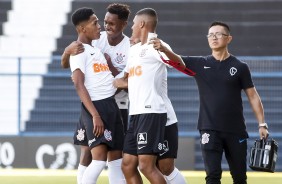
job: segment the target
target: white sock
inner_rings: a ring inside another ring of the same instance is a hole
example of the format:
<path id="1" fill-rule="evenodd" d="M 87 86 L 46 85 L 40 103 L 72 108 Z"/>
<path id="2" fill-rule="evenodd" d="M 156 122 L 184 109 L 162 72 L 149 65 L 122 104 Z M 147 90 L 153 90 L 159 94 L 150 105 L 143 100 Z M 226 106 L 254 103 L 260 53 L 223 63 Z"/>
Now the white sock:
<path id="1" fill-rule="evenodd" d="M 104 168 L 106 164 L 106 162 L 105 161 L 93 160 L 92 161 L 88 167 L 86 169 L 83 175 L 82 182 L 82 184 L 96 184 L 98 178 L 100 174 Z"/>
<path id="2" fill-rule="evenodd" d="M 108 162 L 109 176 L 109 183 L 112 184 L 126 184 L 125 178 L 122 172 L 121 167 L 122 159 L 118 159 L 113 161 Z"/>
<path id="3" fill-rule="evenodd" d="M 81 184 L 82 183 L 82 179 L 84 172 L 85 171 L 87 167 L 80 164 L 78 165 L 77 176 L 77 184 Z"/>
<path id="4" fill-rule="evenodd" d="M 168 176 L 164 176 L 168 184 L 187 184 L 187 183 L 184 177 L 176 167 L 175 167 L 172 173 Z"/>

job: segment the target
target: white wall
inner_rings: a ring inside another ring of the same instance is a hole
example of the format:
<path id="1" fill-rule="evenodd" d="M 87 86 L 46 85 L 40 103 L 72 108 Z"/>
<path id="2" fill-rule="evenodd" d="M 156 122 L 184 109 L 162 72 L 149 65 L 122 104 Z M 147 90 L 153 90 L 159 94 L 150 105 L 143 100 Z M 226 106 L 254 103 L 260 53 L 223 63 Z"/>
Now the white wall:
<path id="1" fill-rule="evenodd" d="M 22 57 L 22 67 L 21 69 L 23 74 L 45 74 L 47 71 L 47 66 L 51 61 L 50 57 L 52 53 L 56 48 L 56 39 L 60 37 L 62 33 L 62 25 L 67 22 L 67 14 L 71 9 L 71 0 L 12 0 L 12 10 L 8 12 L 8 21 L 3 26 L 3 34 L 0 38 L 0 92 L 1 90 L 0 101 L 0 134 L 18 134 L 18 80 L 17 76 L 7 75 L 1 75 L 2 74 L 16 74 L 18 70 L 18 62 L 17 58 Z M 21 129 L 24 130 L 25 126 L 24 122 L 28 120 L 30 111 L 34 106 L 34 102 L 38 95 L 39 90 L 42 85 L 42 77 L 38 76 L 24 76 L 21 81 L 22 83 L 22 97 L 21 106 L 22 122 Z"/>

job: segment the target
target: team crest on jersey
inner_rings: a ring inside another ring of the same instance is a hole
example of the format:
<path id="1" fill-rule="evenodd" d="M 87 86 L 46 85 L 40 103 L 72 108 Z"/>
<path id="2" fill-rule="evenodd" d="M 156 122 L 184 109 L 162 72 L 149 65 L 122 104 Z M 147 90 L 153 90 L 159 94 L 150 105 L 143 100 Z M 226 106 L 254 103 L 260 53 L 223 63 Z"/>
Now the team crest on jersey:
<path id="1" fill-rule="evenodd" d="M 231 76 L 233 76 L 237 73 L 237 69 L 235 67 L 231 67 L 229 71 Z"/>
<path id="2" fill-rule="evenodd" d="M 145 56 L 148 49 L 142 49 L 139 55 L 140 57 L 144 57 Z"/>
<path id="3" fill-rule="evenodd" d="M 166 139 L 161 145 L 161 147 L 159 144 L 159 149 L 162 150 L 164 151 L 158 155 L 161 156 L 168 152 L 169 151 L 169 147 L 168 142 Z"/>
<path id="4" fill-rule="evenodd" d="M 109 131 L 106 129 L 105 128 L 104 135 L 105 139 L 108 141 L 112 141 L 112 138 L 111 131 Z"/>
<path id="5" fill-rule="evenodd" d="M 147 133 L 146 132 L 144 133 L 138 133 L 137 136 L 137 141 L 138 145 L 141 144 L 147 144 Z"/>
<path id="6" fill-rule="evenodd" d="M 123 63 L 124 61 L 124 57 L 126 56 L 121 53 L 116 53 L 116 55 L 115 62 L 119 64 Z"/>
<path id="7" fill-rule="evenodd" d="M 78 130 L 77 131 L 77 136 L 76 137 L 78 141 L 83 141 L 85 137 L 84 132 L 85 134 L 85 130 L 81 129 L 80 129 Z"/>
<path id="8" fill-rule="evenodd" d="M 201 143 L 203 144 L 207 144 L 209 141 L 210 134 L 205 133 L 203 134 L 202 135 Z"/>

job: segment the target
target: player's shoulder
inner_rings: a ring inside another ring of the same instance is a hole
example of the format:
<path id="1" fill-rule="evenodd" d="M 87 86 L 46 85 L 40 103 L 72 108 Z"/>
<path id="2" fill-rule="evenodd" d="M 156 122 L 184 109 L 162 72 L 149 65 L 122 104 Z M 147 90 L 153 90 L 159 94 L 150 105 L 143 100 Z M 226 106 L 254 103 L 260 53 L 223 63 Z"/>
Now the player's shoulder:
<path id="1" fill-rule="evenodd" d="M 95 46 L 92 46 L 88 44 L 83 44 L 85 51 L 83 53 L 87 55 L 90 54 L 92 57 L 95 53 L 96 56 L 100 56 L 102 53 L 101 49 Z"/>
<path id="2" fill-rule="evenodd" d="M 130 47 L 130 38 L 124 34 L 123 35 L 124 37 L 122 41 L 121 42 L 122 45 L 126 47 Z"/>
<path id="3" fill-rule="evenodd" d="M 129 57 L 136 57 L 140 54 L 136 54 L 140 52 L 142 48 L 141 49 L 141 45 L 142 44 L 138 43 L 134 45 L 129 48 L 129 53 L 128 51 Z"/>
<path id="4" fill-rule="evenodd" d="M 83 42 L 84 52 L 81 54 L 86 54 L 91 52 L 95 52 L 95 47 L 92 46 L 88 44 L 84 44 Z"/>
<path id="5" fill-rule="evenodd" d="M 83 43 L 83 48 L 84 46 L 85 51 L 87 51 L 95 49 L 96 48 L 88 44 Z"/>
<path id="6" fill-rule="evenodd" d="M 248 66 L 247 62 L 244 61 L 240 58 L 233 56 L 235 55 L 230 55 L 230 58 L 232 62 L 240 66 Z"/>
<path id="7" fill-rule="evenodd" d="M 141 46 L 141 42 L 140 42 L 136 44 L 134 44 L 134 45 L 130 47 L 130 51 L 131 50 L 139 49 Z"/>

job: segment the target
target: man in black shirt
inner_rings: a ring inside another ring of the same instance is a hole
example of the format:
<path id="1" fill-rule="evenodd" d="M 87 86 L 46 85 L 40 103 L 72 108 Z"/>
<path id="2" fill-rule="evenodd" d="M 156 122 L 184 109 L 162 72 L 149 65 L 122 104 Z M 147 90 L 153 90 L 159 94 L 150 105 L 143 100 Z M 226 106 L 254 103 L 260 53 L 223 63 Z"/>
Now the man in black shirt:
<path id="1" fill-rule="evenodd" d="M 261 139 L 267 138 L 268 134 L 267 125 L 264 119 L 264 110 L 259 96 L 253 83 L 248 65 L 235 57 L 228 52 L 228 45 L 232 39 L 228 25 L 222 22 L 213 22 L 209 29 L 207 37 L 209 45 L 212 51 L 211 55 L 203 57 L 182 56 L 182 58 L 187 68 L 195 72 L 195 79 L 198 86 L 200 99 L 200 111 L 198 123 L 198 128 L 201 135 L 201 147 L 206 173 L 206 184 L 220 184 L 221 174 L 222 174 L 221 163 L 223 152 L 224 152 L 229 165 L 234 184 L 247 184 L 246 168 L 247 142 L 248 134 L 246 130 L 245 122 L 243 114 L 243 106 L 242 102 L 241 91 L 244 90 L 247 96 L 251 106 L 258 121 L 259 134 Z M 160 42 L 154 42 L 155 49 L 160 49 L 163 47 Z"/>

